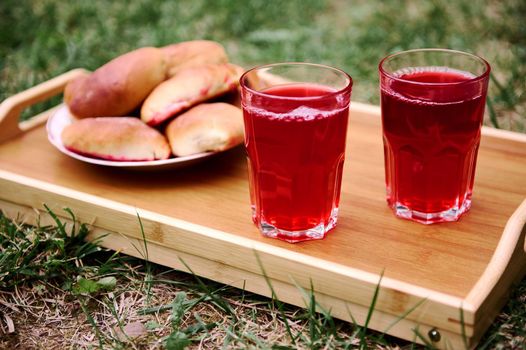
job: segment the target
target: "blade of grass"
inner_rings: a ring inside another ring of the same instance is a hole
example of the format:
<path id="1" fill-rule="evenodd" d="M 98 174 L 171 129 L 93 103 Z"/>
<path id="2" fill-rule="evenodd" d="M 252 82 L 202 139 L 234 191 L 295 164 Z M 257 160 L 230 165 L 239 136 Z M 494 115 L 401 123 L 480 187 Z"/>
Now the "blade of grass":
<path id="1" fill-rule="evenodd" d="M 83 301 L 81 301 L 83 300 L 79 301 L 81 308 L 86 316 L 88 321 L 94 330 L 96 334 L 99 344 L 99 348 L 103 350 L 104 346 L 103 335 L 95 321 L 91 315 Z"/>
<path id="2" fill-rule="evenodd" d="M 143 225 L 142 220 L 138 212 L 136 212 L 137 217 L 139 222 L 143 245 L 144 245 L 144 249 L 145 271 L 146 269 L 145 279 L 151 279 L 152 275 L 152 266 L 150 262 L 148 248 L 148 246 Z M 152 296 L 151 294 L 152 284 L 145 283 L 146 287 L 146 303 L 149 304 L 151 300 Z"/>
<path id="3" fill-rule="evenodd" d="M 381 282 L 383 277 L 384 271 L 382 271 L 377 285 L 376 286 L 371 304 L 368 310 L 368 312 L 366 318 L 360 337 L 360 349 L 365 349 L 367 345 L 366 340 L 366 334 L 369 323 L 372 317 L 372 315 L 375 309 L 376 304 L 380 289 Z"/>
<path id="4" fill-rule="evenodd" d="M 179 259 L 184 266 L 188 269 L 198 283 L 199 288 L 206 294 L 210 297 L 213 303 L 224 311 L 230 316 L 237 322 L 237 317 L 234 311 L 231 307 L 229 303 L 223 299 L 218 297 L 212 292 L 210 290 L 207 286 L 193 271 L 190 267 L 183 259 L 179 257 Z"/>
<path id="5" fill-rule="evenodd" d="M 45 209 L 55 222 L 59 230 L 62 235 L 62 237 L 66 237 L 67 235 L 67 233 L 65 229 L 65 225 L 51 209 L 45 204 L 44 205 Z"/>
<path id="6" fill-rule="evenodd" d="M 71 209 L 66 207 L 65 209 L 64 207 L 64 211 L 69 214 L 72 222 L 72 226 L 71 228 L 70 235 L 71 237 L 75 237 L 77 231 L 76 230 L 76 224 L 77 222 L 76 217 L 72 211 Z"/>
<path id="7" fill-rule="evenodd" d="M 144 246 L 144 254 L 145 252 L 144 259 L 147 261 L 145 262 L 149 262 L 149 256 L 148 247 L 145 234 L 144 228 L 141 217 L 140 216 L 138 212 L 136 212 L 136 216 L 137 216 L 139 222 L 140 228 L 141 233 Z"/>
<path id="8" fill-rule="evenodd" d="M 197 332 L 205 331 L 206 335 L 210 337 L 209 330 L 210 330 L 214 328 L 218 325 L 217 322 L 207 323 L 204 322 L 200 315 L 196 312 L 194 312 L 193 315 L 196 320 L 197 320 L 197 324 L 194 324 L 186 328 L 185 327 L 184 333 L 193 335 L 199 333 Z"/>
<path id="9" fill-rule="evenodd" d="M 223 349 L 228 349 L 230 344 L 232 340 L 236 338 L 236 336 L 234 332 L 233 331 L 233 325 L 230 325 L 230 328 L 228 329 L 224 327 L 222 327 L 225 331 L 226 334 L 223 341 L 222 348 Z"/>
<path id="10" fill-rule="evenodd" d="M 351 337 L 351 340 L 349 341 L 353 341 L 361 332 L 361 326 L 359 326 L 350 309 L 347 303 L 345 303 L 345 306 L 353 325 L 354 329 L 355 329 Z"/>
<path id="11" fill-rule="evenodd" d="M 173 302 L 167 305 L 163 305 L 154 307 L 144 308 L 137 311 L 138 314 L 143 315 L 151 314 L 173 309 Z M 184 302 L 183 306 L 188 310 L 192 309 L 195 306 L 201 302 L 205 301 L 209 301 L 213 299 L 206 294 L 202 294 L 199 298 L 191 299 L 190 300 L 186 299 Z"/>
<path id="12" fill-rule="evenodd" d="M 125 338 L 127 342 L 133 346 L 133 348 L 136 348 L 133 343 L 131 338 L 129 337 L 124 328 L 122 321 L 119 316 L 117 311 L 115 308 L 112 300 L 108 300 L 110 301 L 106 303 L 104 303 L 105 305 L 110 311 L 117 322 L 117 324 L 121 333 Z"/>
<path id="13" fill-rule="evenodd" d="M 285 325 L 287 333 L 293 345 L 296 345 L 296 340 L 292 333 L 288 320 L 285 314 L 283 309 L 283 305 L 278 298 L 276 293 L 263 265 L 258 252 L 254 250 L 255 257 L 262 272 L 262 274 L 271 292 L 271 296 L 272 300 L 276 302 L 280 316 L 281 316 Z"/>
<path id="14" fill-rule="evenodd" d="M 309 323 L 311 337 L 310 338 L 312 342 L 310 346 L 314 346 L 314 340 L 320 340 L 321 334 L 328 335 L 326 338 L 330 338 L 332 336 L 335 340 L 339 340 L 340 338 L 338 334 L 336 325 L 330 311 L 325 309 L 322 305 L 318 303 L 315 297 L 315 292 L 312 279 L 310 282 L 310 289 L 308 293 L 295 279 L 291 277 L 293 282 L 302 295 L 305 304 L 308 311 L 307 316 Z M 318 311 L 323 317 L 320 321 L 317 316 Z"/>
<path id="15" fill-rule="evenodd" d="M 383 332 L 382 337 L 393 327 L 399 322 L 404 319 L 411 313 L 426 301 L 427 301 L 427 298 L 424 298 L 417 302 L 417 303 L 402 314 L 397 317 L 394 321 L 385 328 Z"/>

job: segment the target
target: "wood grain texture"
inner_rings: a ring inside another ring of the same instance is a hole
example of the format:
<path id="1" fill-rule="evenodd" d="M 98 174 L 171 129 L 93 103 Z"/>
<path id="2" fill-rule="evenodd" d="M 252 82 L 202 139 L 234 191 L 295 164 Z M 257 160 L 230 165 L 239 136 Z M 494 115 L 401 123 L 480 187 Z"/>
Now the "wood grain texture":
<path id="1" fill-rule="evenodd" d="M 201 276 L 226 284 L 262 295 L 271 297 L 272 293 L 266 280 L 261 274 L 252 273 L 242 269 L 216 262 L 157 244 L 149 243 L 148 250 L 150 261 L 184 271 L 188 271 L 188 266 L 192 269 L 191 273 L 197 273 Z M 401 319 L 397 316 L 376 310 L 370 319 L 369 328 L 395 335 L 402 338 L 422 343 L 412 330 L 418 327 L 420 333 L 426 335 L 436 325 L 430 326 L 417 320 Z M 317 309 L 331 310 L 331 316 L 350 322 L 364 324 L 368 314 L 368 307 L 353 303 L 345 299 L 341 299 L 325 294 L 316 292 Z M 142 240 L 125 235 L 99 228 L 93 224 L 90 230 L 89 239 L 96 239 L 102 236 L 107 236 L 102 245 L 110 249 L 143 259 L 146 255 L 143 248 L 144 244 Z M 41 225 L 55 225 L 54 219 L 45 213 L 41 214 L 31 208 L 0 200 L 0 206 L 6 214 L 29 224 L 35 224 L 39 221 Z M 294 281 L 284 282 L 272 280 L 272 286 L 280 301 L 304 307 L 308 305 L 305 296 L 311 290 L 298 288 Z M 440 328 L 442 339 L 434 344 L 437 348 L 459 349 L 464 347 L 464 342 L 459 335 Z M 71 224 L 71 219 L 63 217 L 61 221 Z"/>
<path id="2" fill-rule="evenodd" d="M 45 128 L 36 128 L 0 144 L 0 197 L 5 203 L 41 209 L 44 202 L 57 212 L 67 205 L 84 221 L 93 222 L 98 229 L 121 233 L 134 240 L 142 237 L 135 216 L 141 215 L 149 242 L 164 252 L 180 252 L 195 258 L 198 274 L 227 283 L 214 272 L 217 266 L 229 266 L 231 277 L 238 273 L 239 280 L 262 277 L 255 253 L 259 254 L 269 276 L 291 296 L 291 280 L 307 289 L 312 279 L 316 291 L 335 307 L 347 302 L 364 308 L 368 307 L 382 271 L 384 275 L 377 309 L 390 320 L 425 299 L 424 303 L 407 317 L 403 324 L 435 327 L 452 336 L 461 334 L 459 307 L 463 308 L 467 336 L 472 343 L 479 337 L 502 303 L 503 296 L 513 281 L 525 273 L 524 232 L 526 185 L 526 144 L 521 137 L 508 137 L 484 132 L 479 153 L 471 211 L 458 222 L 427 226 L 396 218 L 385 203 L 383 152 L 380 120 L 377 108 L 354 103 L 351 111 L 338 226 L 322 241 L 306 242 L 294 245 L 262 237 L 251 221 L 245 155 L 242 147 L 220 154 L 206 162 L 187 168 L 157 172 L 133 172 L 85 164 L 61 154 L 48 143 Z M 397 326 L 390 333 L 409 339 L 410 332 Z M 303 306 L 302 300 L 289 296 L 286 301 Z M 252 291 L 267 295 L 261 284 Z M 165 256 L 161 262 L 170 266 L 170 257 Z M 374 328 L 382 330 L 379 322 Z"/>
<path id="3" fill-rule="evenodd" d="M 2 169 L 133 206 L 234 234 L 367 271 L 376 274 L 385 269 L 385 275 L 398 279 L 402 277 L 410 283 L 461 297 L 466 295 L 489 261 L 508 219 L 526 196 L 526 166 L 523 161 L 526 148 L 521 144 L 509 141 L 509 149 L 506 153 L 491 148 L 492 138 L 482 138 L 474 190 L 472 211 L 458 222 L 427 226 L 395 218 L 385 203 L 382 144 L 379 119 L 368 115 L 352 114 L 351 118 L 347 156 L 343 178 L 340 221 L 337 228 L 323 241 L 291 245 L 261 237 L 251 221 L 245 160 L 243 150 L 239 148 L 191 168 L 161 173 L 132 173 L 117 169 L 103 168 L 81 163 L 59 153 L 47 142 L 45 130 L 35 129 L 0 147 L 0 159 Z"/>

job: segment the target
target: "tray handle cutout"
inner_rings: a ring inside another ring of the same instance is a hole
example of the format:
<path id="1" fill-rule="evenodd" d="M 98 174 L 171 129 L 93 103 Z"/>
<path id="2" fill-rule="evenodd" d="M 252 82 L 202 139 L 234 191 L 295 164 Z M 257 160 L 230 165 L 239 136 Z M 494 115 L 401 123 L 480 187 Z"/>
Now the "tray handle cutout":
<path id="1" fill-rule="evenodd" d="M 69 81 L 87 72 L 87 70 L 81 68 L 77 68 L 64 73 L 58 76 L 5 99 L 0 105 L 0 143 L 1 143 L 45 122 L 51 113 L 60 106 L 56 106 L 37 115 L 26 121 L 20 122 L 20 116 L 23 110 L 37 103 L 45 101 L 63 92 L 66 85 Z"/>

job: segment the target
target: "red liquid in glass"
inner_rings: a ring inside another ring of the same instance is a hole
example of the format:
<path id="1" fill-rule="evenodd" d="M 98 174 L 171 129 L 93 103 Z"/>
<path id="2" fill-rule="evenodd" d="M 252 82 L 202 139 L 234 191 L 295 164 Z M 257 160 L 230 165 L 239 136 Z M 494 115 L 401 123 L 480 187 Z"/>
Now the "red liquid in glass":
<path id="1" fill-rule="evenodd" d="M 321 224 L 329 228 L 335 224 L 330 222 L 332 213 L 337 212 L 344 158 L 346 133 L 348 118 L 348 107 L 334 111 L 335 96 L 332 103 L 325 98 L 318 100 L 282 100 L 260 101 L 259 108 L 244 108 L 245 132 L 245 141 L 249 159 L 249 172 L 252 206 L 254 211 L 253 218 L 256 224 L 267 223 L 282 230 L 293 231 L 307 230 Z M 262 92 L 273 96 L 298 97 L 325 96 L 336 92 L 328 87 L 309 84 L 289 84 L 270 88 Z M 285 237 L 289 241 L 295 238 Z M 298 236 L 298 240 L 305 239 Z"/>
<path id="2" fill-rule="evenodd" d="M 421 213 L 440 213 L 454 208 L 469 209 L 474 178 L 475 167 L 485 103 L 485 99 L 472 84 L 451 84 L 439 91 L 435 88 L 396 80 L 392 80 L 388 86 L 383 86 L 381 95 L 387 193 L 387 200 L 390 206 L 395 207 L 402 206 Z M 411 82 L 436 83 L 458 83 L 473 79 L 469 72 L 434 70 L 409 73 L 398 77 Z"/>

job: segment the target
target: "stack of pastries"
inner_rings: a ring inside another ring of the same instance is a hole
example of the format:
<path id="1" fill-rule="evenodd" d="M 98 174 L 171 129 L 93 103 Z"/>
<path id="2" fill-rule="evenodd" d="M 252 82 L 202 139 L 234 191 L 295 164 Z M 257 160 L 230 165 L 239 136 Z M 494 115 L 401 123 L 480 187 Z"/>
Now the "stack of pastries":
<path id="1" fill-rule="evenodd" d="M 61 136 L 64 146 L 71 151 L 87 156 L 115 161 L 150 161 L 210 151 L 214 152 L 226 150 L 243 142 L 243 119 L 241 110 L 236 105 L 211 100 L 238 89 L 239 79 L 244 70 L 228 62 L 227 54 L 221 45 L 212 41 L 198 40 L 179 43 L 159 48 L 145 47 L 129 52 L 110 61 L 93 72 L 81 76 L 69 82 L 64 91 L 64 100 L 75 121 L 64 128 Z"/>

